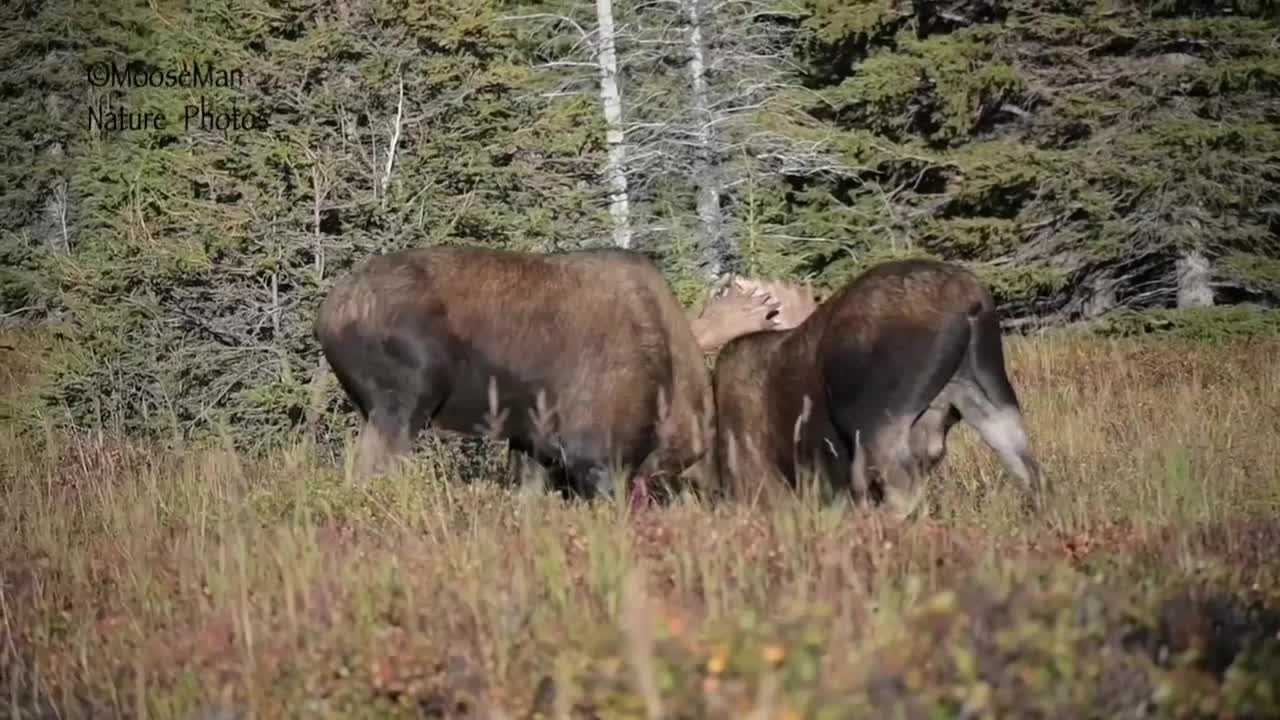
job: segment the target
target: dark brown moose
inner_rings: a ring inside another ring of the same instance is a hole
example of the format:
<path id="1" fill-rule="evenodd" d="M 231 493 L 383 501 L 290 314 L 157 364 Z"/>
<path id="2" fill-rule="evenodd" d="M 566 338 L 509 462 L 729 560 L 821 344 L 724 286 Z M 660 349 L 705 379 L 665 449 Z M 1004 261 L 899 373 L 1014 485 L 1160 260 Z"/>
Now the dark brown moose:
<path id="1" fill-rule="evenodd" d="M 364 421 L 356 451 L 355 474 L 362 479 L 385 469 L 388 461 L 407 452 L 424 426 L 462 434 L 504 437 L 513 451 L 563 473 L 571 488 L 588 496 L 608 491 L 614 470 L 623 468 L 641 478 L 673 479 L 701 462 L 710 449 L 714 407 L 705 353 L 746 332 L 779 327 L 778 304 L 757 288 L 736 287 L 690 319 L 653 263 L 640 253 L 612 248 L 541 254 L 441 246 L 380 255 L 337 282 L 321 305 L 313 328 L 329 365 Z"/>
<path id="2" fill-rule="evenodd" d="M 713 379 L 717 410 L 716 459 L 723 489 L 736 494 L 767 493 L 774 487 L 798 489 L 802 480 L 823 479 L 832 489 L 847 488 L 859 503 L 877 499 L 898 519 L 912 515 L 923 496 L 924 479 L 945 456 L 947 433 L 961 418 L 972 424 L 1037 507 L 1043 496 L 1041 472 L 1031 454 L 1019 402 L 1006 372 L 998 317 L 991 294 L 974 274 L 958 265 L 927 259 L 906 259 L 882 263 L 869 269 L 819 304 L 775 291 L 788 312 L 808 315 L 787 320 L 792 329 L 747 334 L 727 343 L 719 353 Z"/>

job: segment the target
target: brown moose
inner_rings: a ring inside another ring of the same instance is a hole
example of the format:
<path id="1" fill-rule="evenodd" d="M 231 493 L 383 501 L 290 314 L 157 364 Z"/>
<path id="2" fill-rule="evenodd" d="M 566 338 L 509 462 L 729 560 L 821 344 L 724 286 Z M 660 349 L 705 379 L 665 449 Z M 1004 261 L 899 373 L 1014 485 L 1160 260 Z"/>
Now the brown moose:
<path id="1" fill-rule="evenodd" d="M 798 488 L 801 479 L 819 477 L 833 488 L 847 488 L 859 503 L 876 498 L 898 519 L 913 513 L 923 496 L 924 479 L 944 457 L 949 430 L 961 419 L 970 422 L 1037 506 L 1043 495 L 1041 472 L 1030 451 L 1019 402 L 1006 373 L 998 316 L 991 293 L 972 272 L 953 264 L 927 259 L 906 259 L 882 263 L 859 275 L 819 305 L 808 295 L 773 292 L 793 316 L 783 321 L 793 329 L 747 334 L 727 343 L 718 355 L 713 380 L 717 409 L 716 460 L 723 489 L 735 494 L 765 492 L 774 487 Z"/>

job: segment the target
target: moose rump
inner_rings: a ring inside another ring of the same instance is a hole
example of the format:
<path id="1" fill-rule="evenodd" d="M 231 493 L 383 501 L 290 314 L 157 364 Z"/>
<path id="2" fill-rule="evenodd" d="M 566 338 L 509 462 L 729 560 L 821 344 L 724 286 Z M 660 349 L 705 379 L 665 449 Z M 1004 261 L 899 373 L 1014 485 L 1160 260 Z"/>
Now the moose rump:
<path id="1" fill-rule="evenodd" d="M 847 487 L 859 501 L 869 497 L 884 501 L 896 516 L 910 515 L 922 498 L 923 480 L 945 456 L 947 433 L 962 419 L 970 423 L 1034 500 L 1040 499 L 1040 470 L 1030 453 L 1019 402 L 1006 373 L 998 318 L 990 292 L 971 272 L 954 264 L 922 259 L 885 262 L 861 274 L 821 304 L 794 331 L 747 334 L 723 348 L 715 370 L 715 393 L 718 411 L 717 454 L 721 468 L 739 466 L 734 475 L 781 479 L 794 486 L 802 470 L 823 474 L 835 487 Z"/>
<path id="2" fill-rule="evenodd" d="M 337 378 L 364 420 L 357 452 L 356 473 L 362 477 L 379 470 L 388 458 L 408 452 L 418 433 L 427 426 L 468 435 L 493 434 L 548 467 L 560 467 L 586 495 L 607 488 L 610 467 L 625 467 L 633 472 L 680 474 L 703 454 L 693 437 L 701 428 L 698 413 L 711 412 L 710 381 L 684 312 L 655 266 L 638 252 L 609 249 L 537 254 L 459 247 L 435 247 L 379 256 L 337 283 L 320 307 L 314 331 Z"/>

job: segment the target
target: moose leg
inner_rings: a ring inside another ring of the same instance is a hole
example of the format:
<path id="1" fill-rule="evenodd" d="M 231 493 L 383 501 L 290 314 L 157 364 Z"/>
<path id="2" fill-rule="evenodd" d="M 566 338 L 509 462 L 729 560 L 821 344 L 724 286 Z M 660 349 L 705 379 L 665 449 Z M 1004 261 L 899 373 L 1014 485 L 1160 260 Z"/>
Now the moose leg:
<path id="1" fill-rule="evenodd" d="M 951 428 L 962 418 L 952 403 L 957 386 L 949 384 L 912 425 L 910 433 L 911 452 L 926 475 L 932 472 L 946 455 L 946 440 Z"/>
<path id="2" fill-rule="evenodd" d="M 923 415 L 927 415 L 964 360 L 971 334 L 968 319 L 963 316 L 947 316 L 938 327 L 905 329 L 891 340 L 883 339 L 866 349 L 853 345 L 835 348 L 827 360 L 828 366 L 824 373 L 831 395 L 832 415 L 843 437 L 852 446 L 856 433 L 861 432 L 861 443 L 868 452 L 868 465 L 873 466 L 880 483 L 884 501 L 893 515 L 904 518 L 914 512 L 925 494 L 921 468 L 924 458 L 915 452 L 930 433 L 923 433 L 913 445 L 913 427 Z M 929 418 L 931 424 L 938 426 L 945 415 L 936 415 Z"/>
<path id="3" fill-rule="evenodd" d="M 861 441 L 861 431 L 855 431 L 850 465 L 849 484 L 854 506 L 864 510 L 868 505 L 870 485 L 867 473 L 867 452 Z"/>
<path id="4" fill-rule="evenodd" d="M 951 402 L 957 386 L 949 384 L 912 425 L 910 432 L 911 452 L 915 460 L 919 473 L 926 479 L 931 477 L 947 453 L 947 437 L 951 429 L 962 418 Z"/>
<path id="5" fill-rule="evenodd" d="M 975 425 L 983 439 L 1000 457 L 1005 466 L 1020 482 L 1032 505 L 1038 510 L 1042 508 L 1046 486 L 1038 465 L 1029 452 L 1029 442 L 1017 397 L 1006 372 L 1001 335 L 997 317 L 992 311 L 984 311 L 971 318 L 971 342 L 958 376 L 968 381 L 961 384 L 956 404 L 965 420 Z"/>
<path id="6" fill-rule="evenodd" d="M 1020 411 L 1016 406 L 996 404 L 974 383 L 964 382 L 957 396 L 957 404 L 963 419 L 973 425 L 982 439 L 999 457 L 1003 465 L 1019 482 L 1024 492 L 1038 510 L 1043 503 L 1040 468 L 1029 452 L 1029 442 Z"/>
<path id="7" fill-rule="evenodd" d="M 911 516 L 924 497 L 925 484 L 922 480 L 919 461 L 912 450 L 912 416 L 882 416 L 874 423 L 866 422 L 863 429 L 854 430 L 850 439 L 849 488 L 855 506 L 866 507 L 869 500 L 883 505 L 893 519 L 903 520 Z"/>
<path id="8" fill-rule="evenodd" d="M 870 449 L 881 483 L 884 504 L 890 515 L 897 520 L 905 520 L 915 513 L 924 498 L 926 486 L 921 459 L 914 453 L 911 444 L 911 419 L 895 417 L 892 421 L 885 423 L 873 437 Z"/>
<path id="9" fill-rule="evenodd" d="M 772 501 L 777 493 L 788 486 L 788 479 L 763 453 L 757 443 L 756 437 L 748 432 L 725 432 L 722 444 L 717 445 L 715 486 L 709 496 L 716 500 L 740 500 L 752 504 Z"/>

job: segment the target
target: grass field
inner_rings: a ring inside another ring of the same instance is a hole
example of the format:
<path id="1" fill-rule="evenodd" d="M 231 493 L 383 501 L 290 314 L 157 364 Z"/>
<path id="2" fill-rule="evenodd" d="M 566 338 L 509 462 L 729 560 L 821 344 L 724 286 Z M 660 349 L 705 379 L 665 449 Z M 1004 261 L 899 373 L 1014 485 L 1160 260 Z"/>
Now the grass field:
<path id="1" fill-rule="evenodd" d="M 213 448 L 161 453 L 98 435 L 27 437 L 0 430 L 0 716 L 198 718 L 351 717 L 626 718 L 1280 717 L 1280 341 L 1204 345 L 1052 338 L 1008 340 L 1012 376 L 1022 395 L 1036 454 L 1060 492 L 1047 517 L 1024 517 L 993 456 L 961 425 L 931 490 L 929 518 L 890 528 L 842 506 L 821 507 L 801 498 L 767 510 L 688 503 L 631 514 L 620 502 L 567 503 L 551 496 L 521 495 L 469 476 L 498 473 L 458 463 L 455 453 L 423 451 L 404 477 L 362 488 L 343 483 L 341 470 L 300 448 L 259 459 Z M 12 352 L 0 364 L 7 392 L 26 386 L 22 358 Z"/>

